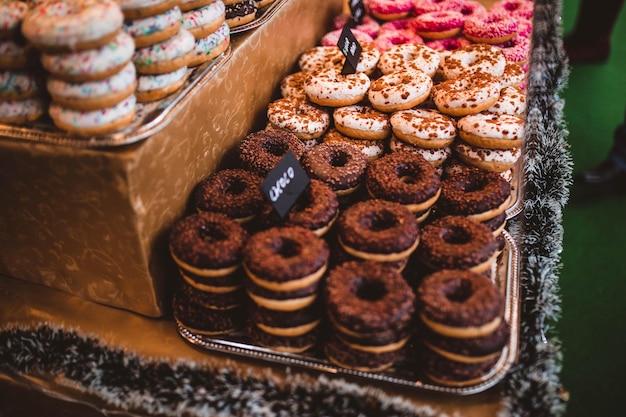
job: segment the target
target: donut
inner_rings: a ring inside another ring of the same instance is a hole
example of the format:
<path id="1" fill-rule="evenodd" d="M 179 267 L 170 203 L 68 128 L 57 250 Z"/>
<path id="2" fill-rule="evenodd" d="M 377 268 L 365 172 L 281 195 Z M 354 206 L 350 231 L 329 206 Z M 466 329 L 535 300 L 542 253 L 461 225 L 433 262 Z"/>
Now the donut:
<path id="1" fill-rule="evenodd" d="M 370 15 L 375 18 L 386 21 L 401 19 L 407 17 L 411 12 L 413 8 L 413 4 L 412 0 L 369 0 L 367 3 L 367 8 Z"/>
<path id="2" fill-rule="evenodd" d="M 498 245 L 490 229 L 480 222 L 464 216 L 452 215 L 447 215 L 431 222 L 422 228 L 420 242 L 416 252 L 417 256 L 421 262 L 431 270 L 436 271 L 448 269 L 463 270 L 470 270 L 477 273 L 482 273 L 490 270 L 497 257 L 497 251 Z"/>
<path id="3" fill-rule="evenodd" d="M 334 143 L 322 143 L 306 151 L 303 156 L 301 162 L 303 168 L 310 178 L 319 180 L 329 185 L 331 189 L 341 196 L 349 194 L 355 191 L 361 183 L 365 175 L 365 171 L 368 163 L 368 159 L 364 154 L 354 147 L 346 143 L 332 142 Z"/>
<path id="4" fill-rule="evenodd" d="M 504 212 L 510 203 L 511 193 L 511 185 L 502 177 L 498 173 L 474 168 L 466 168 L 447 175 L 442 181 L 441 194 L 437 203 L 437 209 L 448 215 L 461 216 L 480 222 L 490 219 Z"/>
<path id="5" fill-rule="evenodd" d="M 306 93 L 304 90 L 304 83 L 307 73 L 304 71 L 299 71 L 287 75 L 280 81 L 280 89 L 281 97 L 285 98 L 292 97 L 302 99 L 306 99 Z"/>
<path id="6" fill-rule="evenodd" d="M 302 140 L 306 140 L 320 138 L 326 131 L 330 124 L 330 116 L 326 111 L 319 107 L 302 99 L 292 98 L 281 98 L 269 103 L 267 110 L 267 118 L 273 127 L 291 132 Z"/>
<path id="7" fill-rule="evenodd" d="M 119 4 L 126 20 L 139 19 L 164 13 L 179 5 L 179 0 L 116 0 Z"/>
<path id="8" fill-rule="evenodd" d="M 432 39 L 443 39 L 455 36 L 459 34 L 464 26 L 465 17 L 460 12 L 448 10 L 446 11 L 438 11 L 421 14 L 415 17 L 412 22 L 412 28 L 417 34 L 425 38 Z"/>
<path id="9" fill-rule="evenodd" d="M 503 295 L 495 284 L 488 278 L 473 272 L 464 270 L 442 270 L 426 276 L 419 285 L 416 291 L 419 319 L 430 329 L 440 335 L 464 339 L 486 336 L 497 330 L 502 325 L 505 303 Z"/>
<path id="10" fill-rule="evenodd" d="M 16 39 L 20 34 L 20 28 L 25 15 L 29 11 L 29 6 L 25 2 L 19 1 L 5 1 L 0 4 L 0 40 Z"/>
<path id="11" fill-rule="evenodd" d="M 327 268 L 329 255 L 328 245 L 323 239 L 315 235 L 311 230 L 297 226 L 286 226 L 282 227 L 275 227 L 255 233 L 248 239 L 243 251 L 243 266 L 249 279 L 255 284 L 267 290 L 278 292 L 286 292 L 304 289 L 314 286 L 311 303 L 315 300 L 315 288 L 319 283 Z"/>
<path id="12" fill-rule="evenodd" d="M 439 66 L 440 58 L 437 52 L 425 45 L 419 44 L 403 44 L 394 46 L 382 53 L 378 63 L 378 68 L 382 74 L 388 74 L 400 69 L 410 68 L 420 70 L 430 77 L 433 77 L 436 71 Z"/>
<path id="13" fill-rule="evenodd" d="M 399 203 L 403 205 L 416 215 L 423 213 L 431 208 L 437 200 L 441 191 L 441 183 L 440 176 L 432 165 L 419 154 L 411 152 L 396 151 L 386 155 L 372 162 L 367 168 L 365 182 L 368 192 L 372 198 L 382 199 Z"/>
<path id="14" fill-rule="evenodd" d="M 344 57 L 340 49 L 336 46 L 315 46 L 308 49 L 298 57 L 298 66 L 301 71 L 308 72 L 330 67 L 342 68 Z"/>
<path id="15" fill-rule="evenodd" d="M 169 248 L 171 256 L 180 269 L 201 277 L 210 278 L 223 277 L 234 273 L 241 265 L 243 258 L 243 248 L 248 238 L 248 234 L 239 223 L 222 213 L 216 212 L 198 212 L 186 216 L 175 222 L 169 234 Z"/>
<path id="16" fill-rule="evenodd" d="M 378 34 L 380 30 L 381 25 L 375 19 L 370 16 L 368 14 L 364 15 L 361 23 L 353 27 L 353 31 L 356 30 L 363 32 L 367 34 L 372 38 L 375 38 Z M 341 29 L 352 20 L 352 15 L 349 13 L 341 13 L 333 18 L 333 30 Z"/>
<path id="17" fill-rule="evenodd" d="M 137 49 L 142 48 L 162 42 L 174 36 L 179 30 L 181 26 L 182 14 L 178 7 L 174 7 L 159 14 L 131 20 L 126 20 L 124 24 L 124 31 L 133 37 Z"/>
<path id="18" fill-rule="evenodd" d="M 501 49 L 506 60 L 512 62 L 522 65 L 528 61 L 530 53 L 530 38 L 518 35 L 504 43 L 495 45 Z"/>
<path id="19" fill-rule="evenodd" d="M 203 178 L 198 184 L 194 204 L 197 211 L 214 211 L 226 214 L 240 223 L 245 223 L 253 219 L 257 213 L 257 209 L 264 201 L 260 186 L 263 179 L 251 171 L 238 168 L 220 170 Z"/>
<path id="20" fill-rule="evenodd" d="M 10 40 L 0 40 L 0 70 L 19 70 L 31 68 L 38 65 L 39 57 L 35 50 L 28 44 L 24 44 L 20 41 Z"/>
<path id="21" fill-rule="evenodd" d="M 210 4 L 217 0 L 179 0 L 179 6 L 180 10 L 184 12 L 200 8 Z"/>
<path id="22" fill-rule="evenodd" d="M 341 69 L 331 68 L 326 68 L 307 73 L 304 84 L 304 89 L 308 99 L 312 102 L 321 106 L 336 107 L 346 106 L 358 103 L 365 97 L 370 86 L 370 79 L 365 73 L 359 72 L 343 75 Z"/>
<path id="23" fill-rule="evenodd" d="M 280 220 L 270 204 L 265 205 L 261 215 L 261 222 L 269 227 L 278 225 L 291 226 L 300 226 L 309 229 L 316 235 L 321 237 L 326 234 L 334 223 L 339 213 L 339 203 L 336 194 L 328 185 L 321 181 L 315 179 L 311 179 L 308 186 L 298 198 L 295 203 L 285 217 Z"/>
<path id="24" fill-rule="evenodd" d="M 416 106 L 424 101 L 429 96 L 433 83 L 432 79 L 422 71 L 411 69 L 403 69 L 382 76 L 373 81 L 370 86 L 368 93 L 368 98 L 372 106 L 379 111 L 390 113 L 396 111 L 408 109 Z"/>
<path id="25" fill-rule="evenodd" d="M 454 120 L 447 116 L 442 114 L 435 110 L 419 109 L 410 109 L 394 112 L 389 119 L 392 130 L 395 136 L 403 141 L 425 148 L 442 148 L 451 145 L 455 138 L 457 133 L 456 124 Z"/>
<path id="26" fill-rule="evenodd" d="M 321 303 L 316 302 L 311 305 L 301 309 L 285 313 L 285 312 L 265 308 L 254 303 L 250 303 L 249 308 L 249 321 L 264 333 L 280 337 L 290 337 L 301 336 L 307 334 L 317 327 L 320 323 L 322 314 Z M 267 346 L 263 342 L 261 345 L 275 349 L 275 347 Z"/>
<path id="27" fill-rule="evenodd" d="M 466 18 L 478 16 L 482 17 L 486 16 L 488 12 L 486 7 L 478 1 L 472 0 L 463 0 L 461 7 L 457 10 Z"/>
<path id="28" fill-rule="evenodd" d="M 171 72 L 187 65 L 191 59 L 194 52 L 195 40 L 192 34 L 186 30 L 180 29 L 176 35 L 160 43 L 136 50 L 133 56 L 133 61 L 135 65 L 137 72 L 141 74 L 159 74 Z"/>
<path id="29" fill-rule="evenodd" d="M 135 68 L 132 62 L 128 62 L 122 70 L 115 74 L 102 80 L 82 82 L 83 83 L 71 83 L 52 76 L 48 77 L 46 83 L 46 87 L 53 101 L 67 108 L 81 110 L 94 110 L 113 106 L 126 98 L 135 92 L 137 85 L 137 81 Z"/>
<path id="30" fill-rule="evenodd" d="M 498 101 L 486 110 L 486 112 L 491 113 L 514 115 L 522 116 L 525 112 L 526 106 L 526 100 L 524 92 L 518 88 L 510 86 L 506 86 L 501 89 L 500 95 Z"/>
<path id="31" fill-rule="evenodd" d="M 135 51 L 135 45 L 131 36 L 124 32 L 120 32 L 113 40 L 97 48 L 74 52 L 50 54 L 45 52 L 41 53 L 41 62 L 43 67 L 56 78 L 73 83 L 78 83 L 103 79 L 116 74 L 130 62 Z"/>
<path id="32" fill-rule="evenodd" d="M 280 162 L 287 152 L 291 151 L 297 160 L 300 160 L 305 151 L 305 145 L 297 136 L 287 131 L 276 129 L 267 129 L 251 133 L 242 140 L 237 149 L 239 158 L 244 166 L 248 169 L 257 173 L 259 176 L 264 177 Z"/>
<path id="33" fill-rule="evenodd" d="M 441 65 L 444 78 L 448 80 L 457 78 L 466 73 L 485 73 L 499 78 L 504 72 L 506 65 L 506 59 L 503 54 L 501 49 L 491 45 L 485 44 L 470 44 L 453 51 L 442 61 Z"/>
<path id="34" fill-rule="evenodd" d="M 225 51 L 226 51 L 230 44 L 230 27 L 224 22 L 216 31 L 203 38 L 197 39 L 195 43 L 193 55 L 187 66 L 194 67 L 216 58 Z"/>
<path id="35" fill-rule="evenodd" d="M 42 92 L 42 81 L 41 77 L 32 71 L 16 70 L 0 70 L 0 100 L 14 101 L 18 101 L 37 96 Z"/>
<path id="36" fill-rule="evenodd" d="M 244 25 L 251 22 L 255 19 L 258 8 L 257 2 L 254 0 L 242 0 L 234 3 L 230 2 L 226 3 L 225 14 L 225 18 L 227 23 L 231 29 Z"/>
<path id="37" fill-rule="evenodd" d="M 504 153 L 508 152 L 512 155 L 517 155 L 516 158 L 521 157 L 521 149 L 497 150 L 493 150 L 475 147 L 459 141 L 455 146 L 454 152 L 451 156 L 445 163 L 443 167 L 443 177 L 455 174 L 460 171 L 465 171 L 469 169 L 481 169 L 488 171 L 492 171 L 496 172 L 510 184 L 513 179 L 513 168 L 502 171 L 496 171 L 497 164 L 490 165 L 493 162 L 501 160 L 491 153 L 495 151 Z M 469 159 L 460 153 L 464 152 L 458 145 L 465 145 L 470 153 L 476 153 L 472 155 L 476 160 Z M 483 164 L 486 166 L 482 168 L 480 165 L 482 160 L 490 162 L 489 164 Z M 512 183 L 511 189 L 515 188 Z M 495 169 L 488 169 L 492 167 L 493 165 Z"/>
<path id="38" fill-rule="evenodd" d="M 490 10 L 486 16 L 474 16 L 466 18 L 463 27 L 463 32 L 464 36 L 475 43 L 496 44 L 500 44 L 508 41 L 512 39 L 517 35 L 518 27 L 517 19 L 506 12 L 501 12 Z"/>
<path id="39" fill-rule="evenodd" d="M 374 345 L 370 345 L 366 342 L 354 341 L 349 342 L 338 336 L 338 332 L 334 332 L 325 340 L 324 347 L 324 353 L 329 361 L 339 367 L 361 372 L 375 373 L 384 371 L 403 360 L 407 337 L 382 346 Z"/>
<path id="40" fill-rule="evenodd" d="M 407 44 L 411 43 L 416 44 L 423 44 L 424 40 L 411 29 L 397 29 L 393 30 L 389 30 L 381 31 L 379 35 L 374 40 L 374 46 L 382 53 L 396 45 Z"/>
<path id="41" fill-rule="evenodd" d="M 522 18 L 518 18 L 517 20 L 518 26 L 518 35 L 516 36 L 520 36 L 530 38 L 532 34 L 532 20 L 527 20 Z"/>
<path id="42" fill-rule="evenodd" d="M 419 15 L 431 12 L 448 11 L 459 11 L 464 3 L 464 0 L 414 0 L 414 6 L 413 11 L 415 15 Z"/>
<path id="43" fill-rule="evenodd" d="M 418 246 L 420 239 L 420 229 L 412 212 L 400 203 L 378 199 L 371 199 L 358 202 L 350 206 L 341 213 L 337 222 L 337 230 L 338 242 L 347 253 L 359 259 L 380 262 L 393 262 L 408 258 Z"/>
<path id="44" fill-rule="evenodd" d="M 427 346 L 420 349 L 416 355 L 418 362 L 422 364 L 421 369 L 427 379 L 433 383 L 446 387 L 460 388 L 477 385 L 483 383 L 488 380 L 498 362 L 501 355 L 500 353 L 494 356 L 490 356 L 485 359 L 480 358 L 477 360 L 470 359 L 469 363 L 450 359 L 444 356 L 438 351 L 436 351 Z"/>
<path id="45" fill-rule="evenodd" d="M 440 56 L 440 64 L 442 64 L 445 57 L 451 54 L 450 52 L 463 47 L 471 44 L 471 42 L 461 35 L 459 36 L 442 39 L 438 39 L 430 40 L 425 43 L 426 46 L 438 52 Z"/>
<path id="46" fill-rule="evenodd" d="M 29 123 L 34 121 L 41 117 L 46 112 L 48 105 L 47 101 L 40 97 L 35 97 L 17 101 L 0 100 L 0 123 L 20 125 Z"/>
<path id="47" fill-rule="evenodd" d="M 333 110 L 333 119 L 336 129 L 340 132 L 352 138 L 368 140 L 383 140 L 390 136 L 391 129 L 388 114 L 378 111 L 370 106 L 362 105 L 349 105 L 351 106 L 339 107 Z"/>
<path id="48" fill-rule="evenodd" d="M 525 134 L 524 120 L 522 116 L 503 114 L 486 113 L 466 116 L 460 119 L 457 124 L 460 138 L 466 142 L 473 145 L 485 148 L 496 149 L 505 149 L 516 148 L 521 147 Z"/>
<path id="49" fill-rule="evenodd" d="M 404 151 L 417 153 L 420 155 L 435 168 L 439 168 L 452 154 L 452 149 L 449 145 L 441 148 L 426 148 L 416 145 L 411 144 L 399 139 L 394 135 L 392 135 L 389 145 L 391 151 L 393 152 Z"/>
<path id="50" fill-rule="evenodd" d="M 245 289 L 252 304 L 275 312 L 282 316 L 295 313 L 314 306 L 318 301 L 318 296 L 320 280 L 317 273 L 312 275 L 303 280 L 296 279 L 282 283 L 278 283 L 274 284 L 269 281 L 263 283 L 265 286 L 258 284 L 259 278 L 247 271 L 247 276 L 244 282 Z M 268 230 L 276 229 L 275 228 L 267 229 Z"/>
<path id="51" fill-rule="evenodd" d="M 326 33 L 322 38 L 320 43 L 324 46 L 337 46 L 339 40 L 342 33 L 343 29 L 336 29 Z M 359 30 L 355 28 L 352 28 L 351 31 L 355 38 L 361 45 L 366 43 L 373 44 L 374 40 L 368 33 Z"/>
<path id="52" fill-rule="evenodd" d="M 373 140 L 353 138 L 345 135 L 335 128 L 330 128 L 322 138 L 322 143 L 346 143 L 355 148 L 365 155 L 370 162 L 378 158 L 384 154 L 385 150 L 385 141 L 381 140 Z"/>
<path id="53" fill-rule="evenodd" d="M 110 107 L 93 110 L 79 110 L 67 108 L 54 102 L 50 104 L 48 112 L 54 123 L 59 129 L 82 136 L 100 135 L 113 132 L 127 126 L 132 121 L 136 111 L 136 97 L 131 95 L 120 102 Z"/>
<path id="54" fill-rule="evenodd" d="M 438 110 L 442 113 L 452 116 L 463 116 L 476 114 L 487 109 L 496 103 L 500 95 L 501 87 L 497 78 L 489 75 L 480 73 L 476 74 L 468 73 L 458 78 L 444 81 L 434 86 L 432 90 L 432 98 Z"/>
<path id="55" fill-rule="evenodd" d="M 205 38 L 219 29 L 225 21 L 225 5 L 221 0 L 217 0 L 209 4 L 200 8 L 190 10 L 182 13 L 181 20 L 181 27 L 189 31 L 194 37 L 197 40 Z"/>
<path id="56" fill-rule="evenodd" d="M 61 1 L 51 0 L 37 4 L 24 15 L 21 28 L 24 37 L 39 49 L 48 50 L 81 50 L 95 48 L 111 41 L 118 33 L 122 29 L 124 17 L 119 4 L 112 0 L 93 0 Z"/>
<path id="57" fill-rule="evenodd" d="M 509 171 L 516 165 L 522 154 L 521 148 L 497 149 L 485 148 L 472 145 L 460 141 L 454 146 L 454 151 L 460 160 L 469 165 L 485 170 L 500 173 L 505 173 Z"/>
<path id="58" fill-rule="evenodd" d="M 513 62 L 507 61 L 504 72 L 500 78 L 500 83 L 503 88 L 509 86 L 517 87 L 521 89 L 525 79 L 525 73 L 521 65 Z"/>
<path id="59" fill-rule="evenodd" d="M 143 74 L 138 76 L 137 81 L 137 88 L 135 93 L 138 102 L 142 103 L 156 101 L 164 98 L 180 90 L 188 78 L 188 67 L 182 67 L 169 73 L 157 74 Z"/>
<path id="60" fill-rule="evenodd" d="M 490 10 L 495 11 L 502 11 L 510 15 L 528 20 L 532 20 L 534 9 L 534 5 L 533 1 L 529 0 L 497 0 L 491 6 Z"/>

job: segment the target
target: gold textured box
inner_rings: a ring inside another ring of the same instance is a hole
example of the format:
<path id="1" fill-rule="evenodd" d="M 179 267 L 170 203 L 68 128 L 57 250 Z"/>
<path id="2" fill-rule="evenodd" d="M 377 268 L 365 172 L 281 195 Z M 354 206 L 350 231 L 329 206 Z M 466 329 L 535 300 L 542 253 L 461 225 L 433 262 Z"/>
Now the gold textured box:
<path id="1" fill-rule="evenodd" d="M 173 222 L 183 214 L 194 186 L 226 160 L 238 142 L 250 132 L 263 127 L 267 104 L 274 98 L 280 79 L 292 71 L 300 53 L 318 43 L 334 16 L 341 11 L 342 1 L 276 0 L 282 2 L 275 13 L 261 26 L 245 33 L 232 35 L 232 56 L 204 83 L 199 83 L 183 100 L 161 129 L 145 140 L 129 145 L 104 149 L 66 146 L 0 137 L 0 274 L 38 283 L 76 295 L 85 299 L 155 317 L 167 313 L 173 268 L 167 249 L 167 234 Z"/>

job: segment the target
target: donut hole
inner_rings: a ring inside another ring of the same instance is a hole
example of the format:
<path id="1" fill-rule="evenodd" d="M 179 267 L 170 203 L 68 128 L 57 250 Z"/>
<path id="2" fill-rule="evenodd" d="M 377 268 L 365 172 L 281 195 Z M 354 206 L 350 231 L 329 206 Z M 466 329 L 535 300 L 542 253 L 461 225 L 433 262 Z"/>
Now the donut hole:
<path id="1" fill-rule="evenodd" d="M 222 241 L 227 239 L 228 237 L 219 226 L 211 224 L 204 224 L 199 228 L 198 233 L 200 239 L 205 242 L 209 242 Z"/>
<path id="2" fill-rule="evenodd" d="M 226 183 L 225 186 L 224 190 L 226 194 L 235 195 L 240 195 L 244 193 L 246 191 L 247 185 L 245 182 L 239 179 L 234 179 L 231 181 Z"/>
<path id="3" fill-rule="evenodd" d="M 446 299 L 453 303 L 463 303 L 467 301 L 472 295 L 472 286 L 470 280 L 455 280 L 453 284 L 446 287 L 445 290 L 445 295 Z"/>
<path id="4" fill-rule="evenodd" d="M 396 216 L 390 211 L 386 210 L 382 210 L 371 213 L 369 216 L 364 216 L 362 220 L 362 226 L 371 231 L 376 232 L 387 230 L 396 227 L 398 223 Z"/>
<path id="5" fill-rule="evenodd" d="M 264 147 L 265 151 L 274 156 L 279 157 L 284 156 L 290 148 L 285 143 L 271 142 L 267 142 L 263 144 L 263 149 Z"/>
<path id="6" fill-rule="evenodd" d="M 299 242 L 295 240 L 288 238 L 281 238 L 277 243 L 275 250 L 276 254 L 283 258 L 291 258 L 297 256 L 302 252 L 302 248 Z"/>
<path id="7" fill-rule="evenodd" d="M 329 153 L 328 158 L 328 164 L 334 167 L 344 167 L 349 161 L 349 156 L 347 153 L 338 151 L 334 150 Z"/>
<path id="8" fill-rule="evenodd" d="M 448 244 L 455 245 L 464 245 L 470 242 L 472 238 L 470 234 L 464 228 L 456 226 L 450 226 L 441 229 L 441 236 L 442 240 Z"/>
<path id="9" fill-rule="evenodd" d="M 369 280 L 363 277 L 359 277 L 359 278 L 355 280 L 356 288 L 355 296 L 359 299 L 365 301 L 371 302 L 375 302 L 385 297 L 387 293 L 387 290 L 385 286 L 382 282 L 375 280 Z"/>
<path id="10" fill-rule="evenodd" d="M 464 182 L 460 185 L 460 189 L 466 192 L 479 192 L 484 190 L 487 185 L 487 182 L 481 178 L 471 177 Z"/>

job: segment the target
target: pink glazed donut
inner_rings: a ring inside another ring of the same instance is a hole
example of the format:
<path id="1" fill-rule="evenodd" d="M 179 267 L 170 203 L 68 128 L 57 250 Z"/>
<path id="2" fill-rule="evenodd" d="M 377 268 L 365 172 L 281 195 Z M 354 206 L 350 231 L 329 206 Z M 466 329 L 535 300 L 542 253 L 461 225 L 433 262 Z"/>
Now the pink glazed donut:
<path id="1" fill-rule="evenodd" d="M 530 52 L 530 42 L 529 38 L 521 36 L 517 36 L 512 39 L 502 44 L 494 45 L 501 49 L 507 61 L 511 61 L 517 63 L 521 65 L 528 61 L 529 56 Z"/>
<path id="2" fill-rule="evenodd" d="M 363 18 L 362 23 L 354 27 L 354 29 L 367 33 L 370 37 L 375 38 L 378 34 L 380 30 L 380 25 L 375 19 L 368 15 L 364 15 Z M 333 23 L 333 30 L 342 29 L 349 20 L 350 20 L 351 16 L 349 13 L 342 13 L 334 18 Z"/>
<path id="3" fill-rule="evenodd" d="M 529 0 L 498 0 L 491 6 L 491 11 L 503 11 L 512 16 L 517 17 L 521 17 L 529 20 L 533 18 L 534 3 Z"/>
<path id="4" fill-rule="evenodd" d="M 342 29 L 337 29 L 331 31 L 327 33 L 322 37 L 321 44 L 324 46 L 336 46 L 342 33 Z M 351 29 L 352 33 L 360 44 L 367 43 L 373 44 L 374 40 L 369 34 L 355 28 Z"/>
<path id="5" fill-rule="evenodd" d="M 459 12 L 455 11 L 440 11 L 438 12 L 431 12 L 422 14 L 414 18 L 412 24 L 413 28 L 417 34 L 425 38 L 432 39 L 442 39 L 455 36 L 460 33 L 466 18 Z"/>
<path id="6" fill-rule="evenodd" d="M 425 13 L 443 11 L 459 11 L 464 3 L 463 0 L 414 0 L 414 14 L 418 16 Z"/>
<path id="7" fill-rule="evenodd" d="M 481 3 L 477 1 L 473 0 L 465 0 L 461 7 L 458 11 L 462 13 L 466 18 L 477 16 L 484 17 L 488 14 L 486 7 Z"/>
<path id="8" fill-rule="evenodd" d="M 470 40 L 476 43 L 498 44 L 506 42 L 512 39 L 517 35 L 518 27 L 517 19 L 506 12 L 498 11 L 490 11 L 486 16 L 482 17 L 478 16 L 467 18 L 463 27 L 463 34 Z"/>
<path id="9" fill-rule="evenodd" d="M 375 47 L 382 53 L 397 45 L 413 43 L 414 44 L 423 44 L 424 42 L 422 38 L 411 30 L 407 29 L 400 29 L 396 30 L 388 30 L 381 32 L 374 42 Z"/>
<path id="10" fill-rule="evenodd" d="M 412 0 L 368 0 L 366 3 L 366 7 L 368 8 L 370 15 L 378 19 L 387 21 L 401 19 L 407 17 L 411 12 L 413 8 L 413 4 Z"/>

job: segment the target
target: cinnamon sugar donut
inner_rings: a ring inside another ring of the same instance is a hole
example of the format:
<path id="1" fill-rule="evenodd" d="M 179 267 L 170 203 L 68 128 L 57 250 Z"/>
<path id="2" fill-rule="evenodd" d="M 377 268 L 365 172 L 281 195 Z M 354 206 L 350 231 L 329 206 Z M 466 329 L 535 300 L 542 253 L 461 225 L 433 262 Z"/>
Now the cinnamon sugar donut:
<path id="1" fill-rule="evenodd" d="M 501 88 L 498 78 L 485 74 L 472 74 L 468 73 L 455 79 L 448 80 L 440 83 L 433 87 L 432 92 L 432 98 L 438 110 L 442 113 L 453 116 L 459 116 L 472 115 L 478 113 L 487 109 L 496 103 L 499 97 Z"/>
<path id="2" fill-rule="evenodd" d="M 521 89 L 510 86 L 506 86 L 501 89 L 499 100 L 485 111 L 491 113 L 514 115 L 522 116 L 525 112 L 526 106 L 526 99 L 525 94 Z"/>
<path id="3" fill-rule="evenodd" d="M 325 110 L 313 104 L 301 99 L 290 97 L 277 99 L 269 104 L 267 110 L 267 117 L 272 126 L 276 128 L 286 130 L 294 134 L 302 140 L 307 140 L 320 138 L 326 131 L 330 124 L 330 116 Z"/>
<path id="4" fill-rule="evenodd" d="M 406 142 L 397 138 L 394 134 L 392 136 L 389 143 L 389 147 L 392 152 L 404 151 L 416 153 L 420 155 L 428 162 L 440 172 L 441 172 L 440 166 L 452 155 L 452 149 L 449 145 L 441 148 L 426 148 Z"/>
<path id="5" fill-rule="evenodd" d="M 346 143 L 355 148 L 365 155 L 370 162 L 378 158 L 384 154 L 385 150 L 385 140 L 374 140 L 353 138 L 345 135 L 335 128 L 330 128 L 323 137 L 322 142 L 325 143 Z"/>
<path id="6" fill-rule="evenodd" d="M 340 49 L 336 46 L 315 46 L 308 49 L 299 56 L 298 61 L 298 66 L 301 71 L 308 72 L 324 68 L 334 67 L 341 68 L 344 57 Z"/>
<path id="7" fill-rule="evenodd" d="M 406 142 L 426 148 L 442 148 L 451 145 L 455 138 L 457 133 L 456 124 L 454 120 L 447 116 L 442 114 L 435 110 L 417 109 L 409 109 L 392 113 L 390 120 L 391 126 L 395 136 Z"/>
<path id="8" fill-rule="evenodd" d="M 517 35 L 518 27 L 517 20 L 507 12 L 497 11 L 491 9 L 486 16 L 473 16 L 466 19 L 463 28 L 463 33 L 467 38 L 476 43 L 494 44 L 498 44 L 506 42 L 512 39 Z"/>
<path id="9" fill-rule="evenodd" d="M 384 112 L 390 112 L 408 109 L 421 103 L 429 96 L 433 83 L 431 78 L 421 71 L 413 69 L 403 69 L 382 76 L 371 83 L 368 93 L 368 98 L 373 107 L 378 110 Z"/>
<path id="10" fill-rule="evenodd" d="M 290 150 L 298 161 L 305 152 L 305 144 L 296 136 L 290 132 L 278 129 L 266 129 L 249 134 L 238 146 L 238 152 L 239 158 L 245 167 L 250 170 L 255 172 L 262 177 L 266 176 L 280 161 Z"/>
<path id="11" fill-rule="evenodd" d="M 457 124 L 460 138 L 470 144 L 481 147 L 495 149 L 504 149 L 517 148 L 521 146 L 525 135 L 525 126 L 523 118 L 517 115 L 487 113 L 466 116 L 460 119 Z"/>
<path id="12" fill-rule="evenodd" d="M 387 138 L 390 133 L 390 124 L 388 115 L 369 106 L 363 105 L 350 105 L 352 106 L 339 107 L 334 110 L 333 117 L 335 128 L 342 133 L 352 138 L 368 140 L 382 140 Z"/>
<path id="13" fill-rule="evenodd" d="M 457 78 L 466 73 L 485 73 L 499 78 L 504 72 L 506 65 L 506 59 L 500 49 L 494 46 L 486 44 L 471 44 L 462 47 L 452 52 L 442 61 L 441 65 L 444 78 L 448 80 Z"/>
<path id="14" fill-rule="evenodd" d="M 280 81 L 280 90 L 281 96 L 285 98 L 290 97 L 302 99 L 306 99 L 306 93 L 304 89 L 304 83 L 306 76 L 307 72 L 303 71 L 299 71 L 287 75 Z"/>
<path id="15" fill-rule="evenodd" d="M 503 87 L 511 86 L 521 88 L 524 82 L 526 76 L 522 66 L 516 63 L 508 61 L 505 67 L 505 69 L 500 79 L 501 86 Z"/>
<path id="16" fill-rule="evenodd" d="M 484 148 L 468 144 L 460 140 L 454 147 L 454 151 L 460 160 L 470 166 L 476 167 L 485 170 L 504 174 L 512 169 L 516 165 L 522 154 L 521 148 L 497 149 Z"/>
<path id="17" fill-rule="evenodd" d="M 460 12 L 448 10 L 449 11 L 438 11 L 425 13 L 417 16 L 413 19 L 412 26 L 413 30 L 419 35 L 425 38 L 432 39 L 443 39 L 456 36 L 460 33 L 464 24 L 465 18 Z"/>
<path id="18" fill-rule="evenodd" d="M 304 84 L 304 88 L 307 98 L 312 102 L 321 106 L 338 107 L 351 105 L 360 102 L 365 96 L 370 86 L 370 79 L 365 73 L 359 72 L 344 75 L 340 69 L 332 68 L 325 68 L 307 73 Z"/>
<path id="19" fill-rule="evenodd" d="M 409 68 L 417 69 L 423 71 L 427 76 L 433 77 L 439 65 L 440 59 L 439 55 L 433 50 L 426 45 L 416 44 L 404 44 L 393 46 L 382 54 L 378 63 L 378 68 L 382 74 L 387 74 L 400 69 Z"/>

